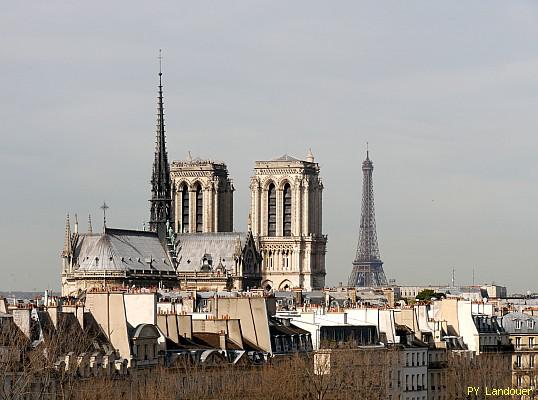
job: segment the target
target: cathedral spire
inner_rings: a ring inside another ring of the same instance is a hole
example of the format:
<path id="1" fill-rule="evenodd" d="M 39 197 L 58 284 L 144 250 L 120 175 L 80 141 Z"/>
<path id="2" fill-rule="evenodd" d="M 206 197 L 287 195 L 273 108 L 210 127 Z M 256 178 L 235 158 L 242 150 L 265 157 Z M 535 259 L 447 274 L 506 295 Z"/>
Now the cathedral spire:
<path id="1" fill-rule="evenodd" d="M 162 54 L 159 49 L 159 82 L 157 114 L 156 141 L 155 154 L 151 182 L 151 205 L 149 226 L 151 231 L 157 232 L 161 238 L 165 238 L 167 233 L 166 230 L 166 223 L 170 222 L 171 212 L 171 188 L 170 171 L 166 148 L 163 99 L 162 80 Z"/>

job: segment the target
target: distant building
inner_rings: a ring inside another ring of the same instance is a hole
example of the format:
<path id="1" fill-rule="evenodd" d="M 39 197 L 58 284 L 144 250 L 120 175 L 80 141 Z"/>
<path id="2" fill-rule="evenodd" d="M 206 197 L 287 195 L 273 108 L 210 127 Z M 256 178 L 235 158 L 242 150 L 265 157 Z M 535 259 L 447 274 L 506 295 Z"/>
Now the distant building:
<path id="1" fill-rule="evenodd" d="M 442 286 L 433 286 L 427 285 L 429 286 L 397 286 L 399 293 L 399 298 L 404 299 L 415 299 L 419 293 L 423 291 L 424 290 L 432 290 L 435 292 L 439 292 L 441 287 Z"/>
<path id="2" fill-rule="evenodd" d="M 493 284 L 487 284 L 489 285 L 484 285 L 480 287 L 487 292 L 487 297 L 490 298 L 506 298 L 507 296 L 507 290 L 506 286 L 504 286 Z"/>

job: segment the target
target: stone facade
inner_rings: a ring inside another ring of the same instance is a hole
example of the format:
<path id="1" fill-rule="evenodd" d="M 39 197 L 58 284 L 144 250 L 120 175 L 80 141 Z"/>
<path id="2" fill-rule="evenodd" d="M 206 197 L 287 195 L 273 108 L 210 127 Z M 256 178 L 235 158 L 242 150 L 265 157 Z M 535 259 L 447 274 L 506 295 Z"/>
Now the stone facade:
<path id="1" fill-rule="evenodd" d="M 512 354 L 512 383 L 514 387 L 521 388 L 531 388 L 535 390 L 538 386 L 538 317 L 525 314 L 521 312 L 510 312 L 503 316 L 501 320 L 502 326 L 510 336 L 511 342 L 514 346 L 514 351 Z M 529 397 L 521 397 L 525 399 Z"/>
<path id="2" fill-rule="evenodd" d="M 325 283 L 325 258 L 327 237 L 322 234 L 322 196 L 323 186 L 319 173 L 319 165 L 314 162 L 314 157 L 309 152 L 306 162 L 286 155 L 271 161 L 255 161 L 255 175 L 251 178 L 251 207 L 250 214 L 252 234 L 259 240 L 262 257 L 262 287 L 266 289 L 284 290 L 299 287 L 307 290 L 323 288 Z"/>
<path id="3" fill-rule="evenodd" d="M 172 203 L 174 229 L 179 233 L 233 232 L 233 195 L 234 189 L 232 181 L 228 176 L 227 164 L 214 162 L 207 160 L 196 159 L 184 161 L 176 161 L 172 163 L 170 168 L 173 188 Z"/>

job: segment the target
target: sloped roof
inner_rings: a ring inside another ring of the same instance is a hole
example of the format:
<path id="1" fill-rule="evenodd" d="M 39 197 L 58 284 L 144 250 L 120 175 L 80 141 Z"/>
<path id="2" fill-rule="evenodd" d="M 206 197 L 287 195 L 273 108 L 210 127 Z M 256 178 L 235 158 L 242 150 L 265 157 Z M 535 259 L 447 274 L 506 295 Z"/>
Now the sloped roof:
<path id="1" fill-rule="evenodd" d="M 506 314 L 500 319 L 502 326 L 505 330 L 511 334 L 517 333 L 522 334 L 538 334 L 538 318 L 525 313 L 519 312 L 511 312 Z M 520 327 L 516 330 L 516 320 L 520 320 Z M 527 321 L 534 321 L 530 327 L 527 322 Z"/>
<path id="2" fill-rule="evenodd" d="M 106 228 L 103 234 L 85 234 L 80 236 L 75 251 L 75 255 L 80 265 L 79 269 L 84 271 L 117 271 L 140 270 L 174 271 L 172 264 L 156 233 L 144 231 L 136 231 Z"/>
<path id="3" fill-rule="evenodd" d="M 177 235 L 177 249 L 178 271 L 200 271 L 204 256 L 211 256 L 213 264 L 211 268 L 215 269 L 220 262 L 228 270 L 232 268 L 235 264 L 235 257 L 240 255 L 246 243 L 248 234 L 244 232 L 218 232 L 216 233 L 190 233 Z"/>
<path id="4" fill-rule="evenodd" d="M 303 161 L 298 159 L 288 155 L 289 154 L 285 154 L 281 156 L 272 160 L 273 161 L 292 161 L 290 162 Z"/>
<path id="5" fill-rule="evenodd" d="M 192 336 L 194 341 L 201 344 L 205 346 L 209 346 L 210 348 L 219 349 L 220 347 L 220 334 L 211 332 L 193 332 Z M 226 349 L 231 350 L 242 350 L 241 346 L 230 339 L 226 336 L 225 341 Z"/>

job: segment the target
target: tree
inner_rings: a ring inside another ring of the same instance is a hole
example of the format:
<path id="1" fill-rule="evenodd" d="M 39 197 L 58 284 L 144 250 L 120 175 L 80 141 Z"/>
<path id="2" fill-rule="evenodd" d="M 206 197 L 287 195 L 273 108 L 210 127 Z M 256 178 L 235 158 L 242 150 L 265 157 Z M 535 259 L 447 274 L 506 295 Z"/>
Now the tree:
<path id="1" fill-rule="evenodd" d="M 439 299 L 444 296 L 444 294 L 435 292 L 433 289 L 425 289 L 423 290 L 417 294 L 416 299 L 416 300 L 421 301 L 428 301 L 432 299 L 432 298 Z"/>

